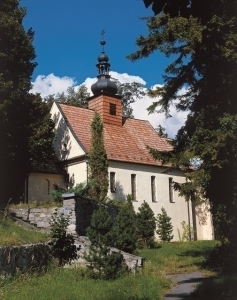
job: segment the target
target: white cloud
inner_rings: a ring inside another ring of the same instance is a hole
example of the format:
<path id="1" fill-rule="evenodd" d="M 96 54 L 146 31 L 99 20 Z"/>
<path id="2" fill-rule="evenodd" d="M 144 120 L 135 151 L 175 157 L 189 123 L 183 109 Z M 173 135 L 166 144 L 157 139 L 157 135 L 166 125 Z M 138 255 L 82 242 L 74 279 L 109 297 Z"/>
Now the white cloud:
<path id="1" fill-rule="evenodd" d="M 44 75 L 39 75 L 34 82 L 32 82 L 33 87 L 31 90 L 32 93 L 40 93 L 43 98 L 49 95 L 54 94 L 65 92 L 68 88 L 69 87 L 76 85 L 76 81 L 72 78 L 64 76 L 65 77 L 60 77 L 56 76 L 52 73 L 46 76 Z"/>
<path id="2" fill-rule="evenodd" d="M 155 100 L 146 96 L 141 99 L 139 99 L 134 103 L 132 105 L 134 115 L 136 119 L 148 120 L 152 125 L 155 129 L 159 125 L 165 128 L 167 133 L 170 138 L 174 138 L 179 128 L 183 125 L 185 121 L 187 116 L 187 112 L 177 112 L 174 106 L 171 106 L 170 110 L 171 118 L 166 119 L 165 114 L 157 113 L 148 115 L 147 109 Z M 51 94 L 55 94 L 67 91 L 68 87 L 73 87 L 77 88 L 76 81 L 72 78 L 64 76 L 65 77 L 60 77 L 56 76 L 52 73 L 47 76 L 43 75 L 39 75 L 33 83 L 32 81 L 33 87 L 31 91 L 33 93 L 41 93 L 41 96 L 44 97 Z M 122 83 L 130 83 L 136 81 L 141 83 L 145 85 L 146 83 L 141 77 L 127 74 L 127 73 L 120 74 L 116 72 L 111 71 L 110 73 L 111 77 L 115 78 Z M 81 84 L 85 84 L 91 94 L 91 85 L 96 82 L 97 78 L 88 78 Z M 157 86 L 162 86 L 158 84 L 152 87 L 153 89 Z M 180 91 L 180 94 L 185 92 L 185 89 Z"/>

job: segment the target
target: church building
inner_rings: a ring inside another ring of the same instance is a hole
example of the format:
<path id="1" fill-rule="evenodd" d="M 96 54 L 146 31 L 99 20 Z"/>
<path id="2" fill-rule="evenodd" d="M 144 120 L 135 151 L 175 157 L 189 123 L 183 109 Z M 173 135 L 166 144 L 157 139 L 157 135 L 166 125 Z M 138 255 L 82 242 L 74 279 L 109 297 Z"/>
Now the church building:
<path id="1" fill-rule="evenodd" d="M 145 200 L 157 216 L 163 206 L 171 218 L 174 229 L 174 240 L 178 240 L 178 228 L 182 234 L 181 222 L 185 221 L 185 223 L 193 227 L 195 231 L 194 238 L 200 240 L 213 239 L 213 228 L 208 206 L 204 204 L 197 206 L 191 201 L 186 202 L 184 198 L 178 196 L 178 192 L 173 189 L 173 182 L 185 183 L 185 176 L 181 170 L 164 173 L 164 167 L 150 155 L 147 146 L 164 151 L 170 151 L 172 148 L 167 139 L 159 136 L 148 121 L 122 117 L 122 108 L 121 97 L 117 95 L 117 86 L 110 78 L 109 72 L 110 68 L 109 58 L 104 51 L 105 40 L 101 40 L 101 44 L 103 48 L 97 63 L 98 72 L 97 81 L 91 88 L 93 95 L 88 101 L 88 109 L 71 106 L 55 102 L 51 109 L 51 114 L 57 133 L 55 148 L 58 159 L 62 162 L 71 182 L 75 184 L 88 181 L 88 165 L 91 135 L 91 124 L 95 111 L 100 113 L 104 126 L 104 141 L 109 163 L 108 175 L 109 179 L 109 186 L 108 197 L 113 199 L 126 200 L 126 195 L 131 194 L 136 212 Z"/>

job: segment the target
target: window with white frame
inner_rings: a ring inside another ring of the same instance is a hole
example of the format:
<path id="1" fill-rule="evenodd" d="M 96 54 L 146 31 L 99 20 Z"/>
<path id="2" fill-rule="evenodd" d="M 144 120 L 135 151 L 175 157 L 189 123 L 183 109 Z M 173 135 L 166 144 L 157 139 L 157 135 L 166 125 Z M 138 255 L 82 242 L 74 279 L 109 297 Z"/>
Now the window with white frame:
<path id="1" fill-rule="evenodd" d="M 131 188 L 132 200 L 135 201 L 137 200 L 136 189 L 136 174 L 131 174 Z"/>
<path id="2" fill-rule="evenodd" d="M 115 172 L 110 172 L 110 189 L 111 193 L 115 193 L 116 191 L 116 185 Z"/>
<path id="3" fill-rule="evenodd" d="M 151 176 L 151 192 L 152 202 L 157 202 L 156 195 L 156 178 L 155 176 Z"/>
<path id="4" fill-rule="evenodd" d="M 171 203 L 174 203 L 174 185 L 173 178 L 169 177 L 169 198 Z"/>

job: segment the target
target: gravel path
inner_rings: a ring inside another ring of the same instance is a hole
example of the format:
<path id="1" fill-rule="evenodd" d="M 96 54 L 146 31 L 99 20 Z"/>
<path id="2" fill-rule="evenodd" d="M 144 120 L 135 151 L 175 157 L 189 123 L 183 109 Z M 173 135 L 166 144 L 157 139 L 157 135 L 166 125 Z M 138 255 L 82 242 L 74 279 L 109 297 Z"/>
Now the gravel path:
<path id="1" fill-rule="evenodd" d="M 176 285 L 176 286 L 171 289 L 165 296 L 165 300 L 186 300 L 190 297 L 191 293 L 195 290 L 195 286 L 201 282 L 203 278 L 203 275 L 199 272 L 191 272 L 193 273 L 186 274 L 182 274 L 169 276 Z"/>

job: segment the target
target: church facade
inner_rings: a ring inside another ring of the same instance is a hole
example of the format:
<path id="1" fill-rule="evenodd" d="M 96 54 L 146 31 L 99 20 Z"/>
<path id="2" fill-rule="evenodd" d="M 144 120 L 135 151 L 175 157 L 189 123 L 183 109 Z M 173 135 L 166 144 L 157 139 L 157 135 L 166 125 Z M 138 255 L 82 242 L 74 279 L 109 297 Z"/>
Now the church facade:
<path id="1" fill-rule="evenodd" d="M 91 88 L 94 95 L 88 99 L 88 109 L 80 108 L 54 102 L 51 111 L 51 115 L 54 122 L 57 135 L 55 142 L 55 148 L 58 158 L 62 162 L 72 184 L 76 184 L 88 181 L 88 168 L 91 134 L 90 127 L 95 111 L 100 113 L 104 126 L 104 141 L 109 163 L 109 186 L 108 197 L 113 199 L 126 200 L 126 195 L 131 194 L 136 212 L 145 200 L 156 215 L 161 212 L 163 206 L 171 218 L 174 229 L 174 240 L 178 240 L 178 229 L 182 233 L 181 221 L 194 228 L 194 239 L 201 240 L 214 239 L 211 215 L 205 202 L 198 206 L 192 201 L 185 201 L 173 188 L 173 182 L 185 183 L 185 176 L 181 170 L 165 173 L 161 162 L 154 160 L 148 151 L 147 146 L 164 151 L 170 151 L 172 147 L 166 138 L 160 137 L 148 121 L 122 117 L 122 106 L 120 96 L 116 95 L 117 89 L 115 83 L 110 80 L 109 69 L 110 65 L 108 57 L 103 50 L 99 57 L 97 66 L 99 73 L 97 82 Z M 101 41 L 103 47 L 105 42 Z"/>

